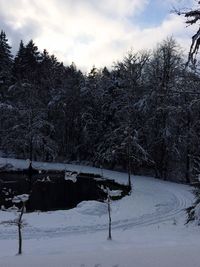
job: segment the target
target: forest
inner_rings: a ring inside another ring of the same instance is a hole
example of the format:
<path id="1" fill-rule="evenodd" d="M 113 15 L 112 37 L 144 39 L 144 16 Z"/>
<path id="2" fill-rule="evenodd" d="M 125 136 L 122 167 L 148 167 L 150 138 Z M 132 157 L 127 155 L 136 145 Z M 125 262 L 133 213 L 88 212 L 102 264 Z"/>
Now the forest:
<path id="1" fill-rule="evenodd" d="M 106 67 L 99 69 L 94 67 L 86 75 L 73 64 L 66 66 L 57 59 L 55 55 L 50 55 L 47 50 L 41 52 L 32 39 L 26 44 L 21 40 L 18 51 L 14 56 L 5 32 L 2 30 L 0 35 L 0 149 L 5 157 L 9 156 L 40 161 L 71 162 L 84 163 L 99 167 L 122 170 L 135 174 L 149 174 L 165 180 L 172 180 L 187 183 L 193 182 L 198 176 L 200 172 L 200 78 L 198 66 L 186 65 L 187 59 L 178 43 L 171 37 L 158 44 L 153 50 L 136 52 L 131 49 L 122 60 L 115 62 L 111 68 Z"/>

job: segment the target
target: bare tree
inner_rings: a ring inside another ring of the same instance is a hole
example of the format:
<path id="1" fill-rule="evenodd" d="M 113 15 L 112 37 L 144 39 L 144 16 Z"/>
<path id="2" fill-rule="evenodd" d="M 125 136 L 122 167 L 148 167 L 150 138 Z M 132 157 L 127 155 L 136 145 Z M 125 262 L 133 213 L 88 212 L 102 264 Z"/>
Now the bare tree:
<path id="1" fill-rule="evenodd" d="M 22 232 L 21 230 L 23 226 L 23 215 L 25 211 L 25 207 L 27 200 L 28 202 L 29 196 L 28 194 L 24 194 L 22 195 L 18 195 L 13 198 L 13 203 L 22 203 L 22 208 L 21 206 L 20 212 L 18 217 L 15 221 L 16 224 L 18 228 L 18 245 L 19 243 L 18 249 L 18 253 L 19 255 L 22 254 Z"/>
<path id="2" fill-rule="evenodd" d="M 196 8 L 184 11 L 185 10 L 179 10 L 175 9 L 175 13 L 176 13 L 179 15 L 183 15 L 186 19 L 186 24 L 189 26 L 199 23 L 200 17 L 200 1 L 197 1 L 197 5 L 198 5 Z M 198 26 L 198 28 L 194 35 L 192 36 L 192 40 L 188 57 L 188 59 L 187 66 L 190 62 L 195 65 L 196 63 L 196 57 L 199 49 L 200 43 L 200 26 Z"/>
<path id="3" fill-rule="evenodd" d="M 18 211 L 18 209 L 15 205 L 13 209 L 15 211 L 17 210 L 19 213 L 17 217 L 13 220 L 6 221 L 2 222 L 2 224 L 11 225 L 16 225 L 18 228 L 18 255 L 21 255 L 22 253 L 22 228 L 25 224 L 23 220 L 23 216 L 26 209 L 26 202 L 28 201 L 29 197 L 29 195 L 27 194 L 24 194 L 15 196 L 14 197 L 12 201 L 15 204 L 21 204 L 21 207 Z"/>
<path id="4" fill-rule="evenodd" d="M 103 202 L 107 204 L 108 216 L 108 238 L 106 239 L 111 240 L 112 240 L 112 234 L 111 232 L 112 228 L 111 230 L 112 225 L 111 212 L 111 197 L 110 190 L 108 186 L 105 186 L 105 188 L 102 184 L 101 188 L 106 195 L 106 200 Z"/>
<path id="5" fill-rule="evenodd" d="M 112 240 L 111 227 L 111 222 L 112 224 L 111 217 L 111 203 L 110 192 L 108 187 L 106 187 L 107 195 L 107 203 L 108 211 L 109 223 L 109 227 L 108 240 Z"/>

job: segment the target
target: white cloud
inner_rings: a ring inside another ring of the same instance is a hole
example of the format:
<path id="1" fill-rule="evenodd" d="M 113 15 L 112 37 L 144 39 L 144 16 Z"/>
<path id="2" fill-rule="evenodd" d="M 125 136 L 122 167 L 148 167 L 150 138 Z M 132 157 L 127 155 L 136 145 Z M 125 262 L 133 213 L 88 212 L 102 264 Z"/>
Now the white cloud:
<path id="1" fill-rule="evenodd" d="M 134 0 L 108 0 L 102 0 L 100 1 L 96 1 L 97 4 L 101 10 L 105 13 L 122 17 L 128 15 L 132 15 L 141 11 L 148 2 L 148 0 L 140 0 L 142 1 Z M 90 1 L 94 3 L 95 1 Z"/>
<path id="2" fill-rule="evenodd" d="M 4 24 L 13 31 L 26 41 L 32 38 L 36 43 L 40 49 L 46 48 L 50 53 L 54 53 L 61 60 L 67 63 L 75 62 L 78 67 L 89 69 L 95 64 L 98 68 L 104 65 L 112 65 L 113 61 L 120 59 L 132 46 L 136 50 L 144 48 L 150 49 L 157 41 L 161 41 L 168 36 L 173 34 L 179 41 L 184 42 L 189 39 L 182 19 L 175 15 L 168 15 L 159 27 L 140 28 L 131 21 L 130 16 L 138 15 L 146 6 L 150 0 L 51 0 L 46 1 L 32 0 L 1 0 L 0 20 L 3 20 Z"/>

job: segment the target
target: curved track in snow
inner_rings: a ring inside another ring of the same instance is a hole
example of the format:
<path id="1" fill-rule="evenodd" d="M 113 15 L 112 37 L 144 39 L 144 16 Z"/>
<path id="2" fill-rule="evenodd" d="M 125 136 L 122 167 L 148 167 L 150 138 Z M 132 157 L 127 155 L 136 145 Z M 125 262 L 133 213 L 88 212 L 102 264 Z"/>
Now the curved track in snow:
<path id="1" fill-rule="evenodd" d="M 132 194 L 118 201 L 112 202 L 112 229 L 120 229 L 125 230 L 127 229 L 141 227 L 168 222 L 172 224 L 182 219 L 182 224 L 186 219 L 186 214 L 185 209 L 193 203 L 194 197 L 192 193 L 192 187 L 169 182 L 165 182 L 160 180 L 147 177 L 136 177 L 132 176 L 132 183 L 134 187 Z M 40 216 L 33 220 L 36 216 L 28 214 L 24 216 L 28 224 L 23 230 L 24 238 L 58 237 L 69 234 L 94 232 L 107 229 L 107 208 L 101 206 L 99 211 L 99 206 L 92 202 L 89 206 L 89 214 L 87 203 L 83 203 L 80 207 L 67 211 L 44 213 L 40 213 Z M 42 169 L 55 169 L 59 170 L 64 169 L 95 173 L 100 173 L 101 170 L 94 168 L 83 166 L 50 163 L 34 163 L 34 167 Z M 16 238 L 16 227 L 4 226 L 0 225 L 0 239 Z M 103 170 L 105 176 L 109 178 L 114 179 L 118 182 L 123 183 L 127 181 L 127 174 L 107 170 Z M 10 163 L 16 167 L 24 168 L 27 163 L 23 160 L 10 159 L 6 159 L 6 163 Z M 0 222 L 6 219 L 0 217 Z M 0 157 L 0 162 L 4 160 Z M 41 220 L 41 223 L 36 221 Z"/>
<path id="2" fill-rule="evenodd" d="M 181 219 L 182 219 L 182 224 L 186 219 L 186 214 L 185 209 L 191 205 L 194 199 L 192 192 L 192 188 L 188 186 L 162 181 L 156 179 L 144 177 L 132 177 L 132 180 L 134 187 L 132 194 L 118 201 L 113 201 L 112 206 L 113 210 L 112 215 L 112 229 L 119 229 L 123 230 L 140 227 L 144 227 L 155 224 L 156 225 L 169 222 L 170 224 L 175 223 Z M 39 220 L 44 216 L 42 219 L 42 227 L 37 222 L 37 218 L 33 220 L 29 220 L 29 216 L 34 216 L 26 213 L 26 218 L 28 225 L 24 228 L 23 233 L 24 238 L 29 239 L 33 238 L 58 237 L 70 234 L 90 233 L 102 230 L 108 230 L 106 208 L 102 213 L 100 208 L 100 215 L 93 216 L 98 208 L 92 201 L 89 214 L 85 213 L 84 204 L 77 208 L 68 211 L 46 213 L 40 213 Z M 1 224 L 0 233 L 0 239 L 10 239 L 16 237 L 16 227 L 2 226 Z M 104 170 L 104 175 L 123 183 L 127 178 L 127 174 L 111 171 Z M 87 168 L 86 172 L 97 172 L 100 170 L 94 168 L 75 166 L 71 165 L 71 169 Z M 49 223 L 48 220 L 55 219 L 56 216 L 56 222 Z M 61 223 L 59 220 L 59 216 L 61 216 Z M 58 169 L 62 168 L 61 164 Z M 70 169 L 70 165 L 68 165 L 68 169 Z M 48 225 L 44 225 L 46 221 Z M 46 169 L 49 166 L 45 165 Z M 1 216 L 0 221 L 3 220 Z"/>

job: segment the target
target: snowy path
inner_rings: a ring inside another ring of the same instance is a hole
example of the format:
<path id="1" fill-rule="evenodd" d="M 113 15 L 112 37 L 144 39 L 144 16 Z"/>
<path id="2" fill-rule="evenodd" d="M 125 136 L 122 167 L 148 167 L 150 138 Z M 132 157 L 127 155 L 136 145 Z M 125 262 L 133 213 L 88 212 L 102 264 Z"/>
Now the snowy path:
<path id="1" fill-rule="evenodd" d="M 200 232 L 199 227 L 192 225 L 185 226 L 186 215 L 185 209 L 193 203 L 194 198 L 191 187 L 187 186 L 163 181 L 147 177 L 132 176 L 132 182 L 134 189 L 132 194 L 118 201 L 112 201 L 112 219 L 113 239 L 111 242 L 106 240 L 108 220 L 106 204 L 93 201 L 85 201 L 80 203 L 76 208 L 69 210 L 62 210 L 51 212 L 37 212 L 26 214 L 24 217 L 27 223 L 23 231 L 24 240 L 22 257 L 15 257 L 17 249 L 17 227 L 0 224 L 0 267 L 40 267 L 44 266 L 53 267 L 147 267 L 199 267 L 199 249 L 200 251 L 199 238 Z M 60 164 L 34 163 L 34 167 L 41 169 L 54 169 L 58 170 L 67 169 L 85 172 L 102 173 L 99 169 L 82 166 Z M 103 175 L 116 180 L 121 183 L 127 183 L 127 174 L 107 170 L 103 170 Z M 0 166 L 6 163 L 11 163 L 18 168 L 26 168 L 27 162 L 22 160 L 4 159 L 0 158 Z M 0 222 L 15 218 L 15 213 L 0 211 Z"/>
<path id="2" fill-rule="evenodd" d="M 132 177 L 132 182 L 134 189 L 131 195 L 126 197 L 121 200 L 112 203 L 112 228 L 124 230 L 141 227 L 168 222 L 177 223 L 181 218 L 183 223 L 186 218 L 185 213 L 185 209 L 191 205 L 194 199 L 191 187 L 183 185 L 161 181 L 153 178 L 139 177 Z M 71 234 L 90 233 L 107 229 L 107 213 L 105 204 L 94 201 L 80 203 L 77 208 L 71 210 L 41 213 L 26 214 L 25 218 L 28 224 L 24 229 L 24 238 L 27 239 L 49 237 L 60 237 Z M 35 163 L 34 166 L 38 168 L 68 169 L 86 172 L 101 172 L 98 169 L 84 166 L 69 165 L 61 164 Z M 7 227 L 0 225 L 0 239 L 10 239 L 16 237 L 16 229 L 12 227 Z M 105 176 L 116 180 L 124 184 L 127 180 L 127 174 L 105 170 L 103 172 Z M 26 162 L 21 160 L 4 159 L 0 159 L 0 163 L 3 163 L 3 160 L 18 167 L 25 167 Z M 4 212 L 0 212 L 0 220 L 7 216 L 4 220 L 8 219 L 14 214 L 9 214 Z"/>

